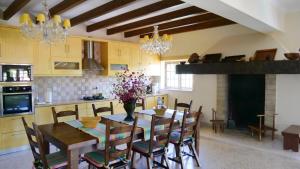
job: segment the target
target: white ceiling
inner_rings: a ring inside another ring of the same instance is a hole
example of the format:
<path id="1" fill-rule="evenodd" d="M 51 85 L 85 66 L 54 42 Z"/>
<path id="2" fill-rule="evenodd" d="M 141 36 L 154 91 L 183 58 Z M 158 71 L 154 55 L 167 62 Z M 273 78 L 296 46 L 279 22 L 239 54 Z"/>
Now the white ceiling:
<path id="1" fill-rule="evenodd" d="M 300 11 L 300 0 L 271 0 L 276 6 L 282 9 L 286 12 L 291 12 Z"/>

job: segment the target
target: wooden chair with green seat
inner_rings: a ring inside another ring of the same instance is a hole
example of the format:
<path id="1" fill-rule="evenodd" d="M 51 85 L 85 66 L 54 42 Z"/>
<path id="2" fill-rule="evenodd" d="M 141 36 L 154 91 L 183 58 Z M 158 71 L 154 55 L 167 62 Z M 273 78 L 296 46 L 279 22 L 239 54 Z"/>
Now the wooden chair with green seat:
<path id="1" fill-rule="evenodd" d="M 275 127 L 275 118 L 277 114 L 271 114 L 273 115 L 265 114 L 261 114 L 256 116 L 259 118 L 258 123 L 257 125 L 248 125 L 249 128 L 251 132 L 252 137 L 254 134 L 254 132 L 258 134 L 258 138 L 260 142 L 261 141 L 263 136 L 265 135 L 266 131 L 270 130 L 272 133 L 272 140 L 274 140 L 275 136 L 275 132 L 278 130 Z M 270 117 L 272 121 L 272 122 L 271 126 L 266 125 L 265 122 L 265 121 L 267 117 Z"/>
<path id="2" fill-rule="evenodd" d="M 189 104 L 187 103 L 178 103 L 178 99 L 177 98 L 175 99 L 174 110 L 178 110 L 178 108 L 188 109 L 188 111 L 190 111 L 192 104 L 192 99 Z"/>
<path id="3" fill-rule="evenodd" d="M 58 118 L 61 117 L 71 116 L 75 116 L 76 120 L 79 120 L 78 105 L 75 105 L 75 110 L 68 110 L 57 112 L 56 113 L 55 107 L 52 107 L 52 111 L 54 122 L 54 123 L 58 123 Z"/>
<path id="4" fill-rule="evenodd" d="M 67 157 L 66 153 L 62 152 L 61 151 L 50 154 L 45 155 L 43 148 L 43 139 L 39 130 L 37 126 L 34 122 L 33 124 L 33 128 L 30 128 L 24 118 L 23 116 L 22 119 L 25 130 L 34 159 L 36 164 L 44 168 L 51 169 L 57 169 L 62 168 L 67 166 Z"/>
<path id="5" fill-rule="evenodd" d="M 114 113 L 113 104 L 114 103 L 110 102 L 110 107 L 102 107 L 96 108 L 94 103 L 93 105 L 92 103 L 93 112 L 95 117 L 97 117 L 99 113 L 100 114 L 106 112 L 110 112 L 111 115 L 115 114 Z"/>
<path id="6" fill-rule="evenodd" d="M 195 143 L 197 132 L 199 132 L 200 122 L 200 117 L 202 113 L 202 106 L 200 106 L 198 111 L 196 112 L 188 112 L 186 108 L 184 111 L 183 119 L 182 121 L 181 130 L 178 130 L 172 131 L 170 139 L 170 143 L 174 145 L 176 153 L 176 157 L 174 158 L 169 157 L 169 159 L 178 163 L 179 163 L 182 169 L 184 168 L 183 162 L 182 155 L 183 154 L 193 157 L 196 161 L 196 162 L 199 168 L 200 167 L 200 163 L 199 159 L 198 154 L 195 147 Z M 182 151 L 183 146 L 188 146 L 189 150 L 193 153 L 191 154 Z"/>
<path id="7" fill-rule="evenodd" d="M 145 100 L 144 99 L 140 99 L 136 104 L 136 108 L 140 107 L 143 109 L 141 110 L 145 110 Z"/>
<path id="8" fill-rule="evenodd" d="M 169 166 L 167 158 L 167 149 L 170 138 L 171 133 L 176 113 L 176 111 L 175 110 L 171 118 L 168 118 L 155 115 L 152 115 L 150 134 L 150 140 L 144 141 L 138 141 L 133 143 L 132 152 L 133 150 L 132 161 L 131 159 L 132 164 L 131 168 L 134 168 L 134 159 L 135 153 L 139 153 L 142 156 L 146 157 L 147 161 L 147 167 L 148 169 L 152 169 L 154 163 L 155 167 L 169 168 Z M 161 157 L 161 158 L 160 162 L 153 160 L 157 157 Z M 163 164 L 164 160 L 166 163 L 166 165 Z"/>
<path id="9" fill-rule="evenodd" d="M 135 135 L 136 126 L 137 126 L 138 117 L 136 117 L 134 121 L 133 125 L 124 125 L 116 127 L 113 127 L 112 124 L 113 122 L 109 120 L 105 121 L 106 127 L 106 132 L 105 149 L 103 150 L 99 150 L 85 154 L 83 158 L 89 164 L 89 168 L 92 166 L 97 168 L 98 169 L 103 168 L 107 169 L 108 168 L 118 169 L 119 168 L 129 168 L 130 162 L 131 151 L 132 147 L 133 139 Z M 119 149 L 118 147 L 122 146 L 126 144 L 126 148 Z"/>

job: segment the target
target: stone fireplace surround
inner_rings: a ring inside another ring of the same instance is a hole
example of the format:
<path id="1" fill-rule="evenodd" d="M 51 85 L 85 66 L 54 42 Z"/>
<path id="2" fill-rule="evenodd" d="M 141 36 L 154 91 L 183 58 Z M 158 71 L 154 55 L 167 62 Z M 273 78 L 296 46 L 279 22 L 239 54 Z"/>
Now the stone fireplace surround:
<path id="1" fill-rule="evenodd" d="M 228 80 L 227 75 L 217 75 L 217 117 L 220 119 L 225 119 L 225 122 L 227 122 L 228 108 Z M 270 74 L 266 74 L 265 77 L 265 114 L 273 114 L 275 113 L 276 99 L 276 75 Z M 267 118 L 266 116 L 265 120 L 265 124 L 268 125 L 272 125 L 272 118 Z"/>

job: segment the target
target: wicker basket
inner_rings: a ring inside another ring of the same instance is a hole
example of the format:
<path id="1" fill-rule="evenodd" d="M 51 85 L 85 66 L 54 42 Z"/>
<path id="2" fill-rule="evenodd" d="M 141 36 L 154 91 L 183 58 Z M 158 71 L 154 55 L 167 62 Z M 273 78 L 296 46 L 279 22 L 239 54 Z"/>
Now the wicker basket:
<path id="1" fill-rule="evenodd" d="M 101 119 L 101 117 L 82 117 L 81 120 L 82 123 L 85 128 L 96 128 L 97 126 L 97 125 Z"/>

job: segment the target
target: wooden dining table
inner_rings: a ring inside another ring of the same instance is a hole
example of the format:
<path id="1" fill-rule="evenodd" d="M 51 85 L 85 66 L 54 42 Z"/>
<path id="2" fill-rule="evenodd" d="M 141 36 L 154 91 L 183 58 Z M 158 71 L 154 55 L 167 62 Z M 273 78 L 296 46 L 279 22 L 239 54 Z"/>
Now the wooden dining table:
<path id="1" fill-rule="evenodd" d="M 43 147 L 45 154 L 49 154 L 49 143 L 57 147 L 63 151 L 67 152 L 68 164 L 68 169 L 78 169 L 78 165 L 80 154 L 82 154 L 96 150 L 98 146 L 99 142 L 98 138 L 87 133 L 64 122 L 53 124 L 47 124 L 38 126 L 43 136 L 44 141 L 43 143 Z M 136 116 L 138 116 L 141 121 L 147 121 L 151 122 L 151 118 L 150 114 L 144 113 L 137 113 Z M 109 120 L 113 121 L 117 124 L 123 123 L 119 121 L 114 121 L 112 117 L 116 115 L 107 115 L 102 117 L 102 122 L 105 122 L 105 120 Z M 136 139 L 140 139 L 144 136 L 143 132 L 143 128 L 139 127 L 136 132 Z M 199 138 L 200 135 L 198 131 L 195 139 L 195 143 L 197 151 L 199 152 L 199 143 L 200 139 Z M 159 114 L 167 117 L 170 115 L 166 113 L 167 114 Z M 176 124 L 175 128 L 179 128 L 181 126 Z M 179 115 L 178 114 L 177 119 L 183 116 Z M 125 117 L 126 114 L 119 114 Z M 102 136 L 105 137 L 105 134 Z"/>

